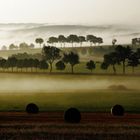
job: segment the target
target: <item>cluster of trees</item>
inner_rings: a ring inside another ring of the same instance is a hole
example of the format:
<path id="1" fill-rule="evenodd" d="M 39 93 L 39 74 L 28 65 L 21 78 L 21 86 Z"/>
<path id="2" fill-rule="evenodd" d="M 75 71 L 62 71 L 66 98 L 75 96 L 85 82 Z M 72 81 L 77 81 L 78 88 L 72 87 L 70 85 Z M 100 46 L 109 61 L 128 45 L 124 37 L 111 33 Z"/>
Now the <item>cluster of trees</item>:
<path id="1" fill-rule="evenodd" d="M 135 45 L 140 45 L 140 38 L 133 38 L 132 41 L 132 45 L 137 46 Z"/>
<path id="2" fill-rule="evenodd" d="M 62 48 L 63 45 L 65 48 L 65 43 L 70 43 L 72 44 L 72 48 L 74 43 L 79 43 L 82 48 L 82 44 L 85 42 L 90 42 L 90 46 L 92 46 L 92 44 L 99 44 L 99 45 L 103 43 L 103 39 L 101 37 L 97 37 L 93 35 L 87 35 L 86 37 L 84 36 L 78 36 L 74 34 L 72 34 L 66 37 L 64 35 L 60 35 L 57 37 L 50 37 L 47 42 L 53 45 L 55 43 L 60 43 Z"/>
<path id="3" fill-rule="evenodd" d="M 134 68 L 138 66 L 140 63 L 140 51 L 139 47 L 136 51 L 131 50 L 133 49 L 129 47 L 130 46 L 124 47 L 120 45 L 118 45 L 115 49 L 115 51 L 108 54 L 104 55 L 104 61 L 101 66 L 102 69 L 106 69 L 110 66 L 112 66 L 114 73 L 115 75 L 116 73 L 116 65 L 122 65 L 123 74 L 127 73 L 126 72 L 126 68 L 127 66 L 131 66 L 132 67 L 132 71 L 134 72 Z"/>
<path id="4" fill-rule="evenodd" d="M 22 43 L 20 43 L 19 46 L 14 44 L 10 44 L 7 48 L 7 46 L 2 46 L 1 50 L 9 50 L 7 49 L 12 50 L 18 50 L 18 49 L 22 50 L 26 50 L 35 48 L 35 45 L 33 43 L 29 44 L 28 44 L 24 42 Z"/>

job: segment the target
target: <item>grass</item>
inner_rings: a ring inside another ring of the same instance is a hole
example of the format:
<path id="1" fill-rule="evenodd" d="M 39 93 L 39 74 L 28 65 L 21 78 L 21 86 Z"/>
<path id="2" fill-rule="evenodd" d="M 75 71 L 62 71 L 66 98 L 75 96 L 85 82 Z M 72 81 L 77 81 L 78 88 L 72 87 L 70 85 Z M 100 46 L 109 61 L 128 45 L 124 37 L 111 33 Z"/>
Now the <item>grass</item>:
<path id="1" fill-rule="evenodd" d="M 70 107 L 76 107 L 82 111 L 104 112 L 110 112 L 111 107 L 116 104 L 120 104 L 124 106 L 125 110 L 128 112 L 136 113 L 140 113 L 139 106 L 140 108 L 140 93 L 137 91 L 114 91 L 116 92 L 110 91 L 92 91 L 82 92 L 78 92 L 72 91 L 74 92 L 58 93 L 38 93 L 32 94 L 34 93 L 22 94 L 24 93 L 18 94 L 0 95 L 0 110 L 3 111 L 24 111 L 27 104 L 31 102 L 32 102 L 36 103 L 39 107 L 41 111 L 63 111 Z"/>

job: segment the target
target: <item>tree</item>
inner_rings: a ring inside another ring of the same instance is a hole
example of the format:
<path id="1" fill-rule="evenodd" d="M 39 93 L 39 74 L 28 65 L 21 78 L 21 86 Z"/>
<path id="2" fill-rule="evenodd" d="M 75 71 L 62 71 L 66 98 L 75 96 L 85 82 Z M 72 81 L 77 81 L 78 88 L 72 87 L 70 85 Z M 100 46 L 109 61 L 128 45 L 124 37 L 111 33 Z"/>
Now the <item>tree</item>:
<path id="1" fill-rule="evenodd" d="M 97 43 L 97 39 L 96 36 L 92 35 L 87 35 L 86 39 L 89 43 L 90 41 L 90 46 L 91 48 L 93 43 L 96 44 Z"/>
<path id="2" fill-rule="evenodd" d="M 62 51 L 60 49 L 52 46 L 44 46 L 42 50 L 42 55 L 44 59 L 45 60 L 49 63 L 50 67 L 50 74 L 52 72 L 52 68 L 54 61 L 60 59 L 61 57 L 60 52 Z"/>
<path id="3" fill-rule="evenodd" d="M 107 70 L 109 65 L 107 63 L 103 62 L 100 67 L 101 69 L 106 70 Z"/>
<path id="4" fill-rule="evenodd" d="M 27 43 L 23 42 L 24 43 L 20 43 L 19 48 L 22 50 L 28 50 L 29 49 L 29 45 Z"/>
<path id="5" fill-rule="evenodd" d="M 112 42 L 112 44 L 114 47 L 117 41 L 117 39 L 113 39 Z"/>
<path id="6" fill-rule="evenodd" d="M 12 44 L 9 45 L 9 50 L 13 50 L 18 48 L 16 45 Z"/>
<path id="7" fill-rule="evenodd" d="M 116 69 L 115 65 L 118 64 L 119 64 L 118 54 L 115 52 L 111 52 L 111 53 L 104 55 L 104 63 L 103 61 L 104 65 L 106 65 L 107 68 L 110 64 L 112 67 L 115 75 L 116 73 Z"/>
<path id="8" fill-rule="evenodd" d="M 51 37 L 47 40 L 49 41 L 47 42 L 53 45 L 54 43 L 58 43 L 58 38 L 56 37 Z"/>
<path id="9" fill-rule="evenodd" d="M 132 67 L 132 71 L 134 74 L 134 68 L 138 66 L 139 64 L 139 60 L 136 52 L 135 52 L 133 53 L 132 53 L 128 60 L 128 66 L 131 66 Z"/>
<path id="10" fill-rule="evenodd" d="M 79 39 L 77 35 L 74 35 L 72 34 L 67 37 L 67 41 L 72 44 L 72 48 L 73 47 L 73 43 L 79 43 Z"/>
<path id="11" fill-rule="evenodd" d="M 18 60 L 17 61 L 17 67 L 22 69 L 21 70 L 21 72 L 23 67 L 24 69 L 24 60 L 20 59 Z"/>
<path id="12" fill-rule="evenodd" d="M 97 40 L 97 42 L 99 45 L 103 43 L 103 39 L 100 37 L 98 37 Z"/>
<path id="13" fill-rule="evenodd" d="M 29 49 L 34 49 L 35 47 L 35 46 L 32 42 L 29 46 Z"/>
<path id="14" fill-rule="evenodd" d="M 68 63 L 71 65 L 71 71 L 73 75 L 74 72 L 74 66 L 77 64 L 79 64 L 79 55 L 75 53 L 71 52 L 67 54 L 64 54 L 63 61 L 63 62 Z"/>
<path id="15" fill-rule="evenodd" d="M 4 46 L 2 46 L 1 50 L 7 50 L 7 48 L 4 44 Z"/>
<path id="16" fill-rule="evenodd" d="M 0 58 L 0 66 L 3 70 L 5 68 L 7 60 L 6 62 L 6 59 L 2 58 L 1 60 Z"/>
<path id="17" fill-rule="evenodd" d="M 38 59 L 33 59 L 33 67 L 36 68 L 36 72 L 37 70 L 38 66 L 39 68 L 39 64 L 40 64 Z"/>
<path id="18" fill-rule="evenodd" d="M 79 36 L 78 39 L 79 37 L 80 47 L 82 47 L 83 42 L 87 41 L 86 40 L 84 36 Z"/>
<path id="19" fill-rule="evenodd" d="M 133 38 L 132 41 L 132 45 L 136 46 L 139 45 L 140 45 L 140 38 Z"/>
<path id="20" fill-rule="evenodd" d="M 16 67 L 17 65 L 17 59 L 14 57 L 9 57 L 6 63 L 7 67 L 11 67 L 12 69 L 12 73 L 13 71 L 13 67 Z"/>
<path id="21" fill-rule="evenodd" d="M 36 38 L 35 42 L 38 44 L 40 44 L 40 48 L 41 46 L 44 42 L 45 41 L 41 38 Z"/>
<path id="22" fill-rule="evenodd" d="M 129 46 L 125 47 L 124 47 L 120 45 L 118 45 L 115 49 L 116 54 L 117 52 L 118 59 L 121 63 L 122 61 L 123 69 L 123 74 L 125 74 L 126 62 L 127 59 L 131 56 L 132 52 L 132 50 Z"/>
<path id="23" fill-rule="evenodd" d="M 58 42 L 61 43 L 61 48 L 63 43 L 65 48 L 65 45 L 66 41 L 67 43 L 67 38 L 63 35 L 59 35 L 58 38 Z"/>
<path id="24" fill-rule="evenodd" d="M 44 60 L 41 60 L 39 66 L 40 69 L 44 70 L 49 68 L 49 67 L 48 63 Z"/>
<path id="25" fill-rule="evenodd" d="M 87 69 L 91 70 L 92 73 L 93 69 L 95 69 L 96 67 L 95 63 L 93 62 L 95 61 L 90 60 L 91 61 L 87 62 L 86 67 Z"/>
<path id="26" fill-rule="evenodd" d="M 63 61 L 58 61 L 56 64 L 56 69 L 59 70 L 64 70 L 66 66 L 65 65 Z"/>

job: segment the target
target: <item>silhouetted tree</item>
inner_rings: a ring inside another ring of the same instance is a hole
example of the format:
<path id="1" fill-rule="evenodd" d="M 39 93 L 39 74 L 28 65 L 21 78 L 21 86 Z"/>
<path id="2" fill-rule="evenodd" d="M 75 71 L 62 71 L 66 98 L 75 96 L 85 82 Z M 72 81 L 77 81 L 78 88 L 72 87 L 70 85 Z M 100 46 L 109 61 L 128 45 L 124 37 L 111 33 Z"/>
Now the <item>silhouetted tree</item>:
<path id="1" fill-rule="evenodd" d="M 44 42 L 45 41 L 41 38 L 36 38 L 35 42 L 38 44 L 40 44 L 40 48 L 41 46 Z"/>
<path id="2" fill-rule="evenodd" d="M 37 114 L 39 111 L 39 109 L 37 105 L 33 103 L 31 103 L 27 105 L 26 108 L 26 112 L 32 114 Z"/>
<path id="3" fill-rule="evenodd" d="M 68 36 L 67 39 L 68 43 L 71 43 L 72 45 L 73 48 L 73 43 L 79 43 L 79 39 L 77 35 L 74 35 L 72 34 Z"/>
<path id="4" fill-rule="evenodd" d="M 132 53 L 128 60 L 128 66 L 131 66 L 132 67 L 132 71 L 134 74 L 134 68 L 138 66 L 140 63 L 136 52 L 134 53 Z"/>
<path id="5" fill-rule="evenodd" d="M 0 60 L 0 66 L 4 71 L 4 69 L 6 65 L 7 60 L 3 58 L 1 59 Z"/>
<path id="6" fill-rule="evenodd" d="M 100 67 L 101 69 L 106 70 L 108 69 L 109 64 L 108 64 L 104 62 L 103 62 Z"/>
<path id="7" fill-rule="evenodd" d="M 96 67 L 95 63 L 93 62 L 95 61 L 90 60 L 91 61 L 87 62 L 86 67 L 87 69 L 91 70 L 92 73 L 93 69 L 95 69 Z"/>
<path id="8" fill-rule="evenodd" d="M 111 52 L 110 54 L 104 55 L 104 62 L 103 63 L 107 65 L 105 66 L 107 66 L 111 65 L 113 69 L 115 75 L 116 73 L 116 69 L 115 65 L 118 64 L 119 64 L 118 55 L 116 52 Z"/>
<path id="9" fill-rule="evenodd" d="M 65 45 L 66 41 L 67 43 L 67 38 L 63 35 L 59 35 L 58 38 L 58 42 L 61 43 L 61 48 L 63 43 L 65 48 Z"/>
<path id="10" fill-rule="evenodd" d="M 97 42 L 97 37 L 93 35 L 87 35 L 86 39 L 89 43 L 90 41 L 90 45 L 91 47 L 93 43 L 96 44 Z"/>
<path id="11" fill-rule="evenodd" d="M 65 63 L 69 63 L 71 66 L 71 71 L 73 75 L 74 72 L 74 66 L 77 64 L 79 64 L 79 55 L 75 53 L 71 52 L 67 54 L 64 54 L 63 60 Z"/>
<path id="12" fill-rule="evenodd" d="M 140 45 L 140 38 L 133 38 L 132 41 L 132 45 L 135 46 Z"/>
<path id="13" fill-rule="evenodd" d="M 17 48 L 19 47 L 13 44 L 10 44 L 9 46 L 9 50 L 19 49 Z"/>
<path id="14" fill-rule="evenodd" d="M 49 41 L 47 42 L 53 45 L 54 43 L 58 43 L 58 38 L 56 37 L 51 37 L 47 40 Z"/>
<path id="15" fill-rule="evenodd" d="M 22 68 L 24 68 L 24 60 L 20 59 L 18 60 L 17 61 L 17 68 L 20 68 L 22 72 Z"/>
<path id="16" fill-rule="evenodd" d="M 43 70 L 45 70 L 49 68 L 49 67 L 48 63 L 44 60 L 41 60 L 40 63 L 39 68 Z"/>
<path id="17" fill-rule="evenodd" d="M 54 61 L 60 59 L 61 57 L 60 52 L 62 51 L 60 49 L 52 46 L 44 46 L 42 50 L 42 54 L 44 59 L 45 60 L 49 63 L 50 67 L 50 72 L 52 72 L 52 68 Z"/>
<path id="18" fill-rule="evenodd" d="M 17 59 L 14 57 L 10 57 L 8 58 L 6 63 L 7 67 L 11 67 L 12 68 L 12 72 L 13 72 L 13 68 L 17 66 Z"/>
<path id="19" fill-rule="evenodd" d="M 63 61 L 58 61 L 56 64 L 56 69 L 59 70 L 64 70 L 66 66 L 65 65 Z"/>
<path id="20" fill-rule="evenodd" d="M 97 42 L 99 45 L 103 43 L 103 38 L 99 37 L 97 37 Z"/>
<path id="21" fill-rule="evenodd" d="M 4 44 L 4 46 L 2 46 L 1 50 L 7 50 L 7 48 Z"/>
<path id="22" fill-rule="evenodd" d="M 117 41 L 117 39 L 113 39 L 112 42 L 112 44 L 114 47 Z"/>
<path id="23" fill-rule="evenodd" d="M 78 39 L 79 37 L 80 47 L 82 47 L 83 42 L 87 41 L 85 40 L 87 39 L 83 36 L 79 36 Z"/>
<path id="24" fill-rule="evenodd" d="M 116 54 L 117 52 L 118 59 L 121 63 L 122 61 L 123 69 L 123 74 L 125 74 L 126 62 L 127 59 L 131 56 L 132 52 L 132 50 L 129 46 L 125 47 L 124 47 L 120 45 L 118 45 L 115 49 Z"/>
<path id="25" fill-rule="evenodd" d="M 25 43 L 20 43 L 19 48 L 19 49 L 24 50 L 28 50 L 29 49 L 29 45 L 28 44 L 24 42 Z"/>

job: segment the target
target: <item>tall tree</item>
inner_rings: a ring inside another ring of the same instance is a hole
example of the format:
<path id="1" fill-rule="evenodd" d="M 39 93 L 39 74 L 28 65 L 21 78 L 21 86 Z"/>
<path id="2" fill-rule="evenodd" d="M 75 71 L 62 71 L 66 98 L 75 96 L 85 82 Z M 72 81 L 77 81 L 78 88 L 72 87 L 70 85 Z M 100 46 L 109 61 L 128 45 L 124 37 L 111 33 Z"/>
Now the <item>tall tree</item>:
<path id="1" fill-rule="evenodd" d="M 91 60 L 88 62 L 87 61 L 86 68 L 89 69 L 92 73 L 93 69 L 97 68 L 96 67 L 95 62 Z"/>
<path id="2" fill-rule="evenodd" d="M 14 57 L 9 57 L 6 63 L 7 63 L 7 67 L 11 67 L 12 68 L 12 72 L 13 72 L 13 68 L 17 66 L 17 59 Z"/>
<path id="3" fill-rule="evenodd" d="M 106 55 L 104 55 L 104 62 L 103 62 L 105 67 L 111 66 L 109 65 L 111 65 L 113 69 L 114 74 L 116 74 L 116 66 L 114 65 L 119 64 L 118 54 L 116 52 L 112 52 Z M 106 65 L 107 66 L 105 66 L 105 65 Z"/>
<path id="4" fill-rule="evenodd" d="M 49 67 L 48 63 L 44 60 L 41 60 L 39 66 L 40 69 L 43 70 L 50 68 Z"/>
<path id="5" fill-rule="evenodd" d="M 97 37 L 97 42 L 99 45 L 103 43 L 103 38 L 99 37 Z"/>
<path id="6" fill-rule="evenodd" d="M 115 51 L 117 54 L 119 61 L 122 62 L 123 70 L 123 74 L 125 74 L 125 73 L 126 69 L 125 71 L 126 65 L 126 61 L 131 55 L 132 54 L 132 50 L 129 46 L 125 47 L 124 47 L 120 45 L 118 45 L 115 49 Z"/>
<path id="7" fill-rule="evenodd" d="M 63 46 L 65 47 L 65 43 L 67 42 L 67 38 L 63 35 L 59 35 L 58 37 L 58 41 L 61 45 L 61 48 L 63 43 L 64 45 Z"/>
<path id="8" fill-rule="evenodd" d="M 49 37 L 48 42 L 49 43 L 53 45 L 54 43 L 58 43 L 58 38 L 56 37 Z"/>
<path id="9" fill-rule="evenodd" d="M 133 52 L 129 58 L 128 61 L 128 66 L 131 66 L 132 67 L 132 71 L 134 74 L 134 68 L 138 66 L 140 63 L 136 52 Z"/>
<path id="10" fill-rule="evenodd" d="M 86 39 L 89 43 L 90 41 L 90 46 L 91 48 L 93 43 L 96 44 L 97 42 L 97 37 L 93 35 L 87 35 Z"/>
<path id="11" fill-rule="evenodd" d="M 72 34 L 67 37 L 67 41 L 72 44 L 72 48 L 73 47 L 73 43 L 79 43 L 79 39 L 77 35 L 74 35 Z"/>
<path id="12" fill-rule="evenodd" d="M 61 53 L 60 55 L 61 51 L 59 48 L 58 48 L 51 46 L 44 46 L 42 50 L 42 55 L 44 59 L 45 60 L 49 63 L 50 67 L 50 72 L 51 74 L 52 70 L 53 67 L 52 67 L 55 60 L 57 60 L 61 58 Z"/>
<path id="13" fill-rule="evenodd" d="M 79 36 L 78 38 L 79 38 L 80 47 L 82 47 L 83 42 L 87 41 L 85 40 L 87 39 L 83 36 Z"/>
<path id="14" fill-rule="evenodd" d="M 71 66 L 71 71 L 73 75 L 74 72 L 74 66 L 77 64 L 79 64 L 79 55 L 75 53 L 71 52 L 67 54 L 64 54 L 63 60 L 65 63 L 69 63 Z"/>
<path id="15" fill-rule="evenodd" d="M 37 44 L 40 44 L 40 48 L 41 46 L 44 42 L 45 41 L 41 38 L 36 38 L 35 41 Z"/>

